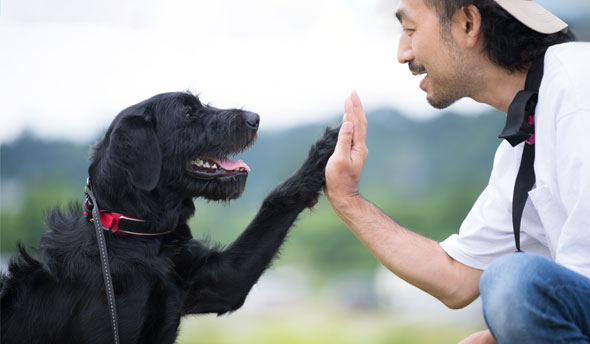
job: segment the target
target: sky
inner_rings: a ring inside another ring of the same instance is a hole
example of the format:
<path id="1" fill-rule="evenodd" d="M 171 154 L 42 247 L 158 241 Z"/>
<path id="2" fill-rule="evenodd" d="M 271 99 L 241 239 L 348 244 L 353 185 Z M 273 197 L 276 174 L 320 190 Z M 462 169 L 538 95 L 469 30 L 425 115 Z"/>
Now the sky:
<path id="1" fill-rule="evenodd" d="M 395 15 L 396 0 L 96 0 L 0 0 L 0 144 L 16 139 L 26 129 L 43 138 L 86 142 L 94 140 L 122 109 L 159 93 L 189 90 L 200 95 L 201 100 L 217 107 L 237 107 L 260 113 L 262 130 L 275 130 L 308 123 L 327 123 L 343 111 L 343 101 L 353 88 L 357 90 L 367 110 L 383 107 L 397 108 L 413 118 L 426 119 L 442 113 L 429 106 L 418 86 L 421 78 L 411 76 L 407 66 L 397 63 L 397 42 L 401 31 Z M 477 114 L 489 107 L 464 99 L 448 109 L 465 114 Z M 590 6 L 588 0 L 562 0 L 580 4 L 590 15 Z M 558 2 L 544 0 L 548 7 Z"/>

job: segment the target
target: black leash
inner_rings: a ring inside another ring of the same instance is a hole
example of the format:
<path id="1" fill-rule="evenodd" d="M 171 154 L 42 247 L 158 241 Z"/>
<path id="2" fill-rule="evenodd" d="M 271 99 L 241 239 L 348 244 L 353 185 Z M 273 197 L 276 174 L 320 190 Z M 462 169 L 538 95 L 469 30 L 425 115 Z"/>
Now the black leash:
<path id="1" fill-rule="evenodd" d="M 525 84 L 525 90 L 519 91 L 515 98 L 508 109 L 506 125 L 500 137 L 506 139 L 513 147 L 525 141 L 520 167 L 515 181 L 515 185 L 513 194 L 512 211 L 513 229 L 515 240 L 516 249 L 520 252 L 520 231 L 522 216 L 529 192 L 535 184 L 536 180 L 534 169 L 535 151 L 534 132 L 534 116 L 538 99 L 538 94 L 544 71 L 544 55 L 533 62 L 528 72 Z"/>
<path id="2" fill-rule="evenodd" d="M 106 293 L 111 325 L 112 326 L 113 338 L 115 344 L 119 344 L 119 338 L 118 323 L 114 290 L 111 275 L 110 268 L 103 227 L 100 218 L 99 209 L 98 204 L 90 186 L 90 179 L 88 178 L 84 196 L 89 198 L 92 205 L 92 217 L 91 221 L 94 225 L 99 249 L 102 270 Z"/>

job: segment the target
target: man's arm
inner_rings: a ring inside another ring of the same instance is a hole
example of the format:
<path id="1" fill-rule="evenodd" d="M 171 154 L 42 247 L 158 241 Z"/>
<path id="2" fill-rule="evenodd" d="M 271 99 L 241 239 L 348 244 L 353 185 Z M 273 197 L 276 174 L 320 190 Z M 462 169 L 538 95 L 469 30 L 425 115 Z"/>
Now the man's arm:
<path id="1" fill-rule="evenodd" d="M 411 231 L 398 224 L 374 205 L 363 198 L 358 191 L 358 180 L 368 153 L 365 143 L 367 123 L 358 95 L 354 92 L 345 102 L 345 115 L 334 154 L 330 159 L 326 168 L 326 196 L 336 213 L 359 239 L 373 254 L 380 261 L 391 271 L 403 279 L 436 297 L 450 308 L 461 308 L 469 304 L 479 295 L 478 284 L 482 271 L 469 267 L 454 260 L 444 251 L 438 243 Z"/>

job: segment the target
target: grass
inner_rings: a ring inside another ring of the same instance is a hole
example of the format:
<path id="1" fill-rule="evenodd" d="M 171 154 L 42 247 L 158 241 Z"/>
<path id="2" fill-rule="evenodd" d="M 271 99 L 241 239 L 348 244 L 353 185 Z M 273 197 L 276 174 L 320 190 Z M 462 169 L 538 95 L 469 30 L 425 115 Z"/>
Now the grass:
<path id="1" fill-rule="evenodd" d="M 213 315 L 194 316 L 184 318 L 181 325 L 181 333 L 176 343 L 183 344 L 319 344 L 337 343 L 342 344 L 409 344 L 434 343 L 438 344 L 455 343 L 481 328 L 470 324 L 465 326 L 444 324 L 412 323 L 388 311 L 368 310 L 354 310 L 335 307 L 306 305 L 293 306 L 286 310 L 282 304 L 274 310 L 266 308 L 262 310 L 240 310 L 228 316 L 217 317 Z"/>

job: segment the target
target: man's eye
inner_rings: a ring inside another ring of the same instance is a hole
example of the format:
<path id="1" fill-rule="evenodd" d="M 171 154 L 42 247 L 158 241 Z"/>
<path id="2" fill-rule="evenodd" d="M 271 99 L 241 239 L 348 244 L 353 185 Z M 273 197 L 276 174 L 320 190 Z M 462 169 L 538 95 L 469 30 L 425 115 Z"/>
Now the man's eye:
<path id="1" fill-rule="evenodd" d="M 409 36 L 411 36 L 415 31 L 415 29 L 403 29 L 404 33 L 408 35 Z"/>

